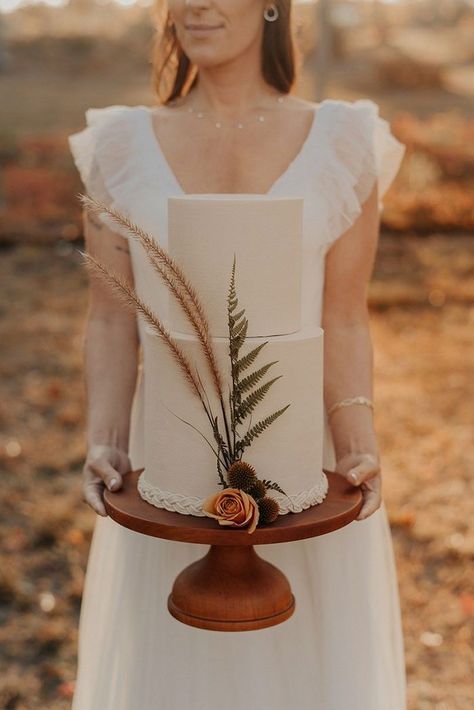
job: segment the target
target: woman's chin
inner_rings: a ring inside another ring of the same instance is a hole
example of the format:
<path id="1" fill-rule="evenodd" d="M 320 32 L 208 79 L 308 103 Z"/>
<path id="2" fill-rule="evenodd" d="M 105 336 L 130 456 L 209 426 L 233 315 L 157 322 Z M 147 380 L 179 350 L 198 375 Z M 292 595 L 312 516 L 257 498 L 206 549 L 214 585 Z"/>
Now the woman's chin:
<path id="1" fill-rule="evenodd" d="M 226 61 L 226 58 L 219 56 L 209 48 L 209 52 L 202 48 L 201 51 L 184 50 L 187 56 L 192 63 L 198 67 L 204 69 L 218 66 Z"/>

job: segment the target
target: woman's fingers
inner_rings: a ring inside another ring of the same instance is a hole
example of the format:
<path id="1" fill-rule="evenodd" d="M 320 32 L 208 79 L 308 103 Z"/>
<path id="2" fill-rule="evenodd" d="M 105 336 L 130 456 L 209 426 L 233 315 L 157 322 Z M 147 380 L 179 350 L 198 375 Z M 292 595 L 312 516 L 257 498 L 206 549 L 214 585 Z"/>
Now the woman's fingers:
<path id="1" fill-rule="evenodd" d="M 83 500 L 91 506 L 95 512 L 103 516 L 108 516 L 103 500 L 104 485 L 111 491 L 116 491 L 122 487 L 123 477 L 131 468 L 130 460 L 127 452 L 115 446 L 96 444 L 89 449 L 88 456 L 83 469 Z"/>
<path id="2" fill-rule="evenodd" d="M 382 501 L 381 490 L 381 476 L 376 476 L 367 483 L 363 483 L 361 487 L 363 495 L 363 505 L 356 518 L 356 520 L 361 520 L 366 518 L 376 511 L 380 506 Z"/>
<path id="3" fill-rule="evenodd" d="M 336 470 L 343 475 L 352 485 L 356 485 L 361 487 L 363 498 L 363 504 L 356 518 L 358 520 L 365 519 L 379 508 L 382 502 L 381 489 L 381 474 L 379 461 L 378 457 L 371 453 L 365 454 L 350 454 L 342 458 L 338 463 Z"/>
<path id="4" fill-rule="evenodd" d="M 365 461 L 352 468 L 348 474 L 348 479 L 355 485 L 360 485 L 363 497 L 363 505 L 355 520 L 362 520 L 368 517 L 380 507 L 382 499 L 381 494 L 381 476 L 379 466 L 373 464 L 369 461 Z M 351 475 L 355 474 L 356 478 Z"/>
<path id="5" fill-rule="evenodd" d="M 358 485 L 367 480 L 380 473 L 380 467 L 378 462 L 375 457 L 369 454 L 366 454 L 360 459 L 356 465 L 353 465 L 347 470 L 346 475 L 347 479 L 353 484 Z"/>
<path id="6" fill-rule="evenodd" d="M 83 487 L 83 500 L 91 506 L 95 512 L 102 516 L 106 517 L 107 515 L 103 501 L 102 494 L 104 483 L 96 477 L 92 478 L 87 477 L 84 482 Z"/>
<path id="7" fill-rule="evenodd" d="M 88 463 L 91 470 L 100 477 L 109 490 L 114 491 L 118 490 L 122 485 L 122 476 L 107 460 L 100 460 L 98 461 Z"/>

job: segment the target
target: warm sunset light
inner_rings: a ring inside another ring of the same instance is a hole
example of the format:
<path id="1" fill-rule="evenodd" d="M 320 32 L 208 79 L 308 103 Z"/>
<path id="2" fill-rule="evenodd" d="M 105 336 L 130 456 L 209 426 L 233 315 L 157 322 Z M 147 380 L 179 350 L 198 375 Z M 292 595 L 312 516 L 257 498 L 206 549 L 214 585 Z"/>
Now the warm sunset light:
<path id="1" fill-rule="evenodd" d="M 448 710 L 474 708 L 473 581 L 474 531 L 473 444 L 474 360 L 474 0 L 188 0 L 74 0 L 0 0 L 0 669 L 0 709 L 23 710 Z"/>
<path id="2" fill-rule="evenodd" d="M 21 7 L 40 5 L 44 5 L 52 7 L 65 7 L 69 2 L 69 0 L 0 0 L 0 12 L 9 13 Z M 126 6 L 137 4 L 143 6 L 147 6 L 153 4 L 153 0 L 94 0 L 99 5 L 104 5 L 110 2 L 114 2 L 119 5 Z M 318 0 L 295 0 L 294 4 L 315 4 Z M 411 0 L 380 0 L 382 3 L 391 4 Z M 374 2 L 374 0 L 347 0 L 350 2 Z"/>

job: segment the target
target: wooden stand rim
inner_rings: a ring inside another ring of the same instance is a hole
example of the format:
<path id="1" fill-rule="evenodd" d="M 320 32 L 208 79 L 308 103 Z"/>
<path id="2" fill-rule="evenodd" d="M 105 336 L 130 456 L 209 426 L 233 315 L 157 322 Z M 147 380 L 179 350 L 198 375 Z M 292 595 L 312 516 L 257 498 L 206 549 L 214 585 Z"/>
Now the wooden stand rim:
<path id="1" fill-rule="evenodd" d="M 104 505 L 109 516 L 124 527 L 150 536 L 177 541 L 215 545 L 253 545 L 286 542 L 322 535 L 343 527 L 354 520 L 362 506 L 362 494 L 360 488 L 351 484 L 340 474 L 323 469 L 329 481 L 328 493 L 322 502 L 301 512 L 281 515 L 273 523 L 257 526 L 254 532 L 249 534 L 245 528 L 223 528 L 212 518 L 186 515 L 155 507 L 143 499 L 137 489 L 139 471 L 132 471 L 124 475 L 122 488 L 115 492 L 104 489 Z"/>
<path id="2" fill-rule="evenodd" d="M 264 617 L 237 619 L 229 621 L 186 613 L 175 604 L 172 593 L 170 593 L 168 599 L 168 610 L 173 617 L 179 621 L 193 627 L 203 629 L 214 631 L 227 631 L 236 632 L 258 630 L 282 623 L 291 617 L 295 609 L 295 597 L 291 593 L 291 601 L 288 607 Z"/>
<path id="3" fill-rule="evenodd" d="M 106 512 L 118 523 L 132 530 L 155 537 L 178 541 L 210 544 L 206 554 L 186 567 L 175 579 L 167 604 L 169 613 L 180 622 L 202 629 L 218 631 L 247 631 L 260 629 L 279 624 L 290 618 L 295 609 L 295 599 L 288 580 L 280 570 L 255 552 L 254 545 L 287 542 L 322 535 L 347 525 L 356 517 L 362 505 L 362 495 L 360 488 L 349 483 L 342 475 L 324 470 L 328 478 L 329 486 L 326 498 L 319 504 L 299 513 L 290 513 L 280 516 L 271 524 L 258 526 L 250 535 L 245 528 L 222 528 L 213 518 L 186 515 L 158 508 L 142 499 L 137 488 L 140 470 L 128 472 L 124 477 L 122 488 L 115 492 L 104 491 Z"/>

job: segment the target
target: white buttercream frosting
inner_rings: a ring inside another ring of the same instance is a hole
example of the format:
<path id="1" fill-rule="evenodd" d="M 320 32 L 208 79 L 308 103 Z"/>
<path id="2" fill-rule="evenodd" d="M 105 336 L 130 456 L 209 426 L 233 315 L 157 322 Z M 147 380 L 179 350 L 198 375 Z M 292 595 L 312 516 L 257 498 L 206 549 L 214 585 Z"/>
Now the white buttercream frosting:
<path id="1" fill-rule="evenodd" d="M 227 298 L 234 254 L 236 258 L 235 278 L 240 307 L 245 307 L 248 320 L 248 336 L 262 336 L 294 333 L 301 327 L 302 225 L 303 199 L 240 195 L 189 195 L 168 198 L 168 229 L 169 253 L 181 267 L 198 294 L 208 316 L 212 335 L 224 338 L 228 334 Z M 193 334 L 193 329 L 174 297 L 170 302 L 170 325 L 173 330 Z"/>

